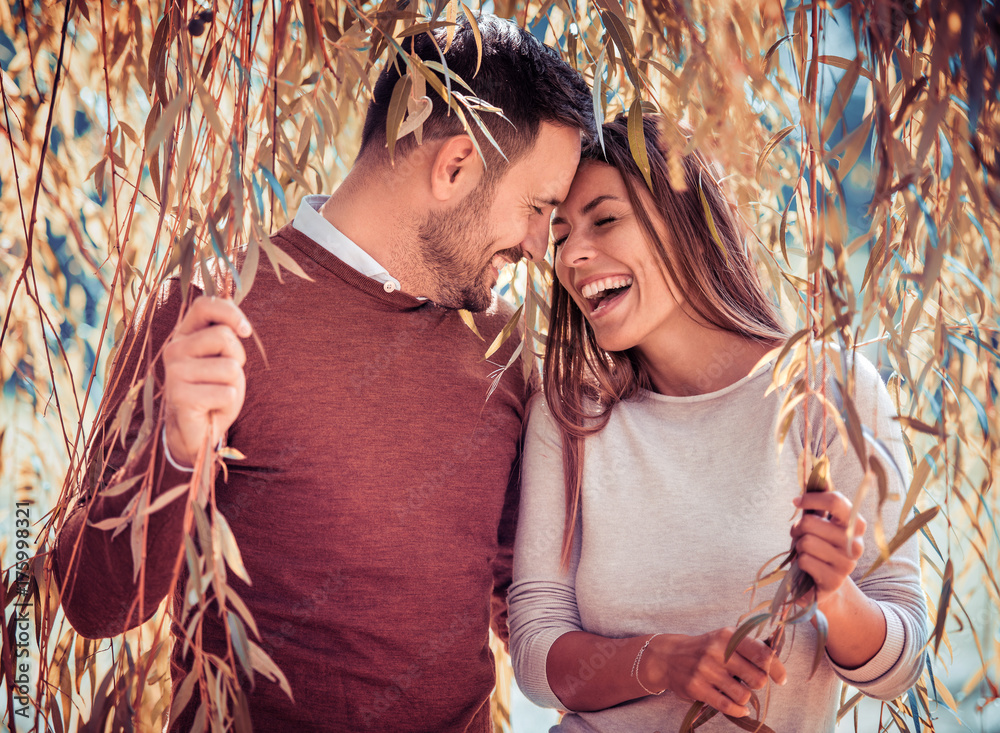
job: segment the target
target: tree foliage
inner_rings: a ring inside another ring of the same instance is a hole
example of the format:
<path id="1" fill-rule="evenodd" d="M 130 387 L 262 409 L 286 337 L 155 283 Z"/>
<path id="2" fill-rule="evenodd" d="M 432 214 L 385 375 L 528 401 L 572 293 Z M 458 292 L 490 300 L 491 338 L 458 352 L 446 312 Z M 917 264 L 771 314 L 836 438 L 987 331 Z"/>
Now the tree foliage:
<path id="1" fill-rule="evenodd" d="M 90 450 L 120 337 L 148 314 L 145 303 L 168 275 L 231 278 L 239 300 L 250 288 L 260 265 L 298 276 L 298 265 L 267 239 L 304 194 L 331 191 L 352 162 L 374 73 L 384 61 L 407 68 L 389 120 L 388 139 L 419 132 L 422 95 L 444 95 L 472 133 L 487 110 L 466 98 L 461 82 L 407 55 L 401 40 L 480 9 L 478 3 L 339 0 L 87 1 L 0 4 L 0 294 L 2 298 L 0 475 L 13 531 L 4 535 L 2 688 L 9 728 L 157 729 L 169 705 L 167 611 L 108 646 L 79 638 L 58 611 L 58 589 L 45 554 L 85 472 L 101 470 Z M 788 411 L 803 399 L 824 399 L 847 448 L 869 467 L 870 491 L 885 485 L 885 465 L 851 401 L 851 371 L 836 374 L 843 400 L 833 399 L 812 379 L 824 354 L 865 349 L 888 377 L 915 469 L 904 503 L 903 527 L 879 527 L 880 544 L 887 554 L 906 536 L 920 531 L 932 617 L 931 669 L 909 695 L 885 706 L 885 719 L 901 730 L 935 728 L 967 696 L 1000 697 L 998 497 L 993 484 L 998 461 L 1000 345 L 997 317 L 1000 178 L 997 50 L 1000 46 L 1000 11 L 995 3 L 840 2 L 783 5 L 776 1 L 496 0 L 488 6 L 555 47 L 591 83 L 596 116 L 660 110 L 679 182 L 681 153 L 700 147 L 718 160 L 748 232 L 746 240 L 794 331 L 778 381 L 789 387 Z M 197 626 L 213 598 L 229 617 L 230 653 L 226 658 L 201 655 L 180 696 L 201 688 L 202 728 L 248 730 L 237 674 L 281 675 L 255 640 L 255 622 L 224 579 L 243 570 L 238 548 L 212 496 L 213 472 L 223 460 L 207 445 L 189 491 L 188 523 L 202 538 L 177 560 L 189 570 L 193 600 L 178 621 L 197 645 Z M 521 367 L 530 372 L 544 348 L 551 266 L 527 264 L 503 288 L 521 307 Z M 795 584 L 791 577 L 771 616 L 751 618 L 753 634 L 786 619 Z M 138 551 L 149 510 L 138 501 L 120 519 Z M 30 682 L 19 681 L 19 612 L 30 629 Z M 153 396 L 148 373 L 136 373 L 123 411 Z M 822 487 L 822 456 L 803 468 L 803 486 Z M 955 650 L 971 673 L 942 684 Z M 147 409 L 144 439 L 157 434 L 163 417 Z M 31 531 L 21 534 L 14 507 L 30 507 Z M 241 271 L 232 266 L 239 247 L 247 250 Z M 632 146 L 640 166 L 644 155 L 640 136 Z M 843 715 L 858 701 L 845 695 Z"/>

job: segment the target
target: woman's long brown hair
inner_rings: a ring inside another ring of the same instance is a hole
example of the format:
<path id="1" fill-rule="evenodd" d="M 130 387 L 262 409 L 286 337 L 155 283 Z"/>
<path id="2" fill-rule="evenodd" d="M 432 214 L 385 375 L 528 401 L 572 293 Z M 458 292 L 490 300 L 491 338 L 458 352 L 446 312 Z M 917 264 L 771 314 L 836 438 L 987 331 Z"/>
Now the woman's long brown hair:
<path id="1" fill-rule="evenodd" d="M 658 257 L 664 272 L 679 292 L 679 299 L 695 318 L 717 328 L 771 345 L 787 339 L 787 330 L 761 284 L 751 258 L 743 245 L 739 220 L 704 156 L 697 152 L 681 156 L 686 190 L 678 191 L 669 184 L 668 159 L 657 116 L 643 115 L 643 126 L 652 185 L 650 192 L 630 150 L 626 115 L 622 114 L 603 126 L 603 148 L 597 141 L 584 148 L 580 165 L 609 164 L 621 173 L 634 212 L 648 240 L 635 246 L 649 246 Z M 562 437 L 566 503 L 562 564 L 568 566 L 576 523 L 579 515 L 584 456 L 584 439 L 605 428 L 615 403 L 637 396 L 642 389 L 650 389 L 650 380 L 636 351 L 610 352 L 601 349 L 582 311 L 558 280 L 554 284 L 549 334 L 544 363 L 544 388 L 550 412 L 557 423 Z M 659 234 L 656 222 L 661 222 L 671 240 L 667 244 Z M 720 243 L 714 236 L 704 210 L 706 202 Z"/>

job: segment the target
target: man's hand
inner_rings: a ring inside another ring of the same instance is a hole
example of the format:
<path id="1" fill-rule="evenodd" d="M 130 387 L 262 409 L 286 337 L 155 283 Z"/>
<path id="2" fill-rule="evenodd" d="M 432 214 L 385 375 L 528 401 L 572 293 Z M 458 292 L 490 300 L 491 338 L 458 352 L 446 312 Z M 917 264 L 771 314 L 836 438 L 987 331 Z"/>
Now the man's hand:
<path id="1" fill-rule="evenodd" d="M 239 337 L 247 338 L 253 333 L 249 321 L 231 300 L 202 296 L 194 301 L 165 347 L 163 356 L 165 371 L 166 439 L 170 454 L 180 465 L 193 466 L 199 451 L 209 433 L 212 444 L 217 443 L 235 420 L 242 407 L 245 394 L 245 376 L 243 371 L 246 355 Z"/>

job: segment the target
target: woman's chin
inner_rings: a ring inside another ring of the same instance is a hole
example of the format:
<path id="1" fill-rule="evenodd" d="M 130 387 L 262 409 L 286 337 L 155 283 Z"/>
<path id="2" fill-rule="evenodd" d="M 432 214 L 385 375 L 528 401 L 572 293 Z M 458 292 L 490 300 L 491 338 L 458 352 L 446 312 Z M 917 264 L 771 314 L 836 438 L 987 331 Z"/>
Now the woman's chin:
<path id="1" fill-rule="evenodd" d="M 623 352 L 634 347 L 636 344 L 624 334 L 609 329 L 598 331 L 595 330 L 595 336 L 598 346 L 603 350 L 607 352 Z"/>

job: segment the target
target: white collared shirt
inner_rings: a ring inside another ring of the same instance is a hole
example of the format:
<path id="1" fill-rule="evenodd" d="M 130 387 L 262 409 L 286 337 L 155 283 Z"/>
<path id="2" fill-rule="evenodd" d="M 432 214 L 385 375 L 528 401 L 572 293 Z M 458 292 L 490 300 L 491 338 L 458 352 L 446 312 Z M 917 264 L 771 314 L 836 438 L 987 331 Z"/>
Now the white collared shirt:
<path id="1" fill-rule="evenodd" d="M 325 195 L 307 195 L 302 200 L 292 223 L 293 228 L 316 242 L 346 264 L 362 274 L 383 284 L 387 293 L 400 289 L 400 283 L 368 253 L 334 226 L 330 221 L 320 214 L 319 210 L 329 197 Z"/>

